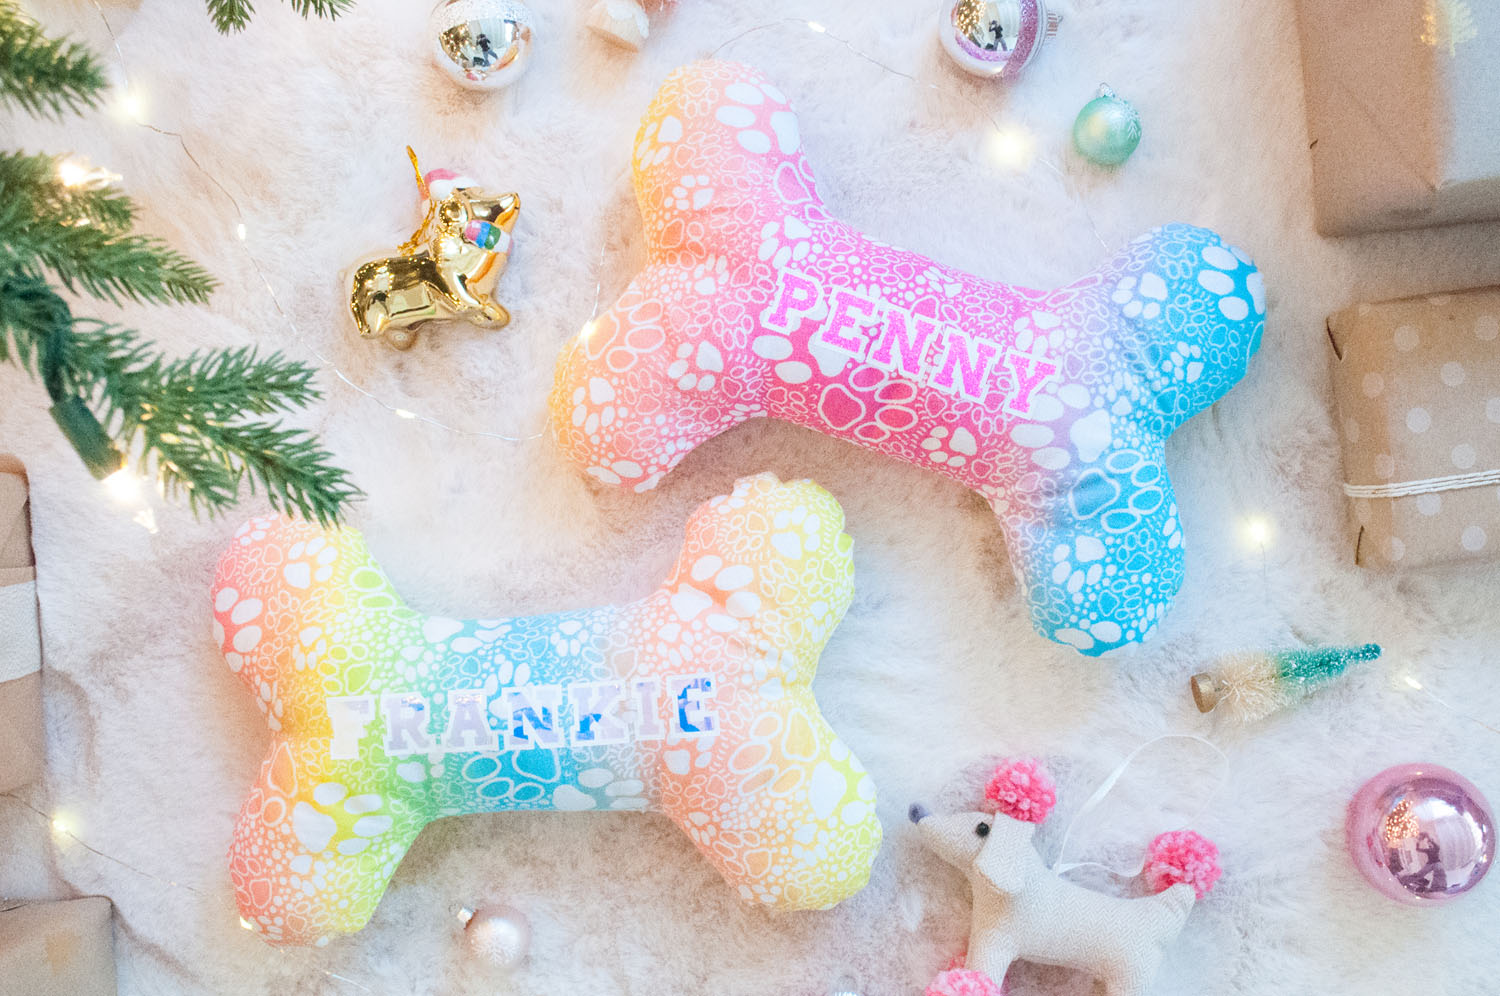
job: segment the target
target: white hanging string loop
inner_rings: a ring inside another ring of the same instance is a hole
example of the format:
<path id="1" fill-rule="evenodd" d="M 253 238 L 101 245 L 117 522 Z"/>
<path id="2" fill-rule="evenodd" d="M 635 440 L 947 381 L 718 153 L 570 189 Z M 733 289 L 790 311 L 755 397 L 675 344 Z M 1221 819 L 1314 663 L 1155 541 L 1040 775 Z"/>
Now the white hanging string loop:
<path id="1" fill-rule="evenodd" d="M 1156 744 L 1170 740 L 1194 741 L 1207 747 L 1219 760 L 1219 773 L 1211 790 L 1206 793 L 1190 817 L 1173 830 L 1184 829 L 1198 820 L 1206 811 L 1209 804 L 1226 782 L 1228 777 L 1228 757 L 1210 740 L 1195 734 L 1163 734 L 1143 743 L 1130 752 L 1103 781 L 1073 817 L 1066 828 L 1052 870 L 1060 876 L 1085 867 L 1099 868 L 1121 878 L 1133 878 L 1141 873 L 1145 866 L 1144 852 L 1139 862 L 1128 868 L 1116 868 L 1100 862 L 1065 862 L 1068 844 L 1073 832 L 1083 818 L 1100 806 L 1139 755 Z"/>

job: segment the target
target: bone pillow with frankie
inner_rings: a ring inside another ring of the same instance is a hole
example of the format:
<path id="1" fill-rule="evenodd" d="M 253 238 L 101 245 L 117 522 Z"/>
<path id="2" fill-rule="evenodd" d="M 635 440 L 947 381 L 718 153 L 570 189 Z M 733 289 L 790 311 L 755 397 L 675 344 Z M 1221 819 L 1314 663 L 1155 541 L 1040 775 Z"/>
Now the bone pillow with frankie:
<path id="1" fill-rule="evenodd" d="M 785 910 L 828 908 L 864 887 L 881 838 L 872 780 L 823 718 L 810 686 L 821 650 L 849 605 L 853 590 L 851 548 L 838 503 L 818 485 L 759 475 L 699 507 L 688 521 L 685 546 L 669 579 L 654 594 L 628 605 L 513 619 L 461 620 L 425 615 L 404 605 L 356 532 L 283 519 L 257 519 L 242 527 L 220 561 L 212 594 L 216 634 L 230 668 L 250 690 L 272 730 L 270 749 L 236 824 L 229 862 L 241 914 L 269 942 L 311 945 L 364 926 L 411 841 L 433 819 L 465 813 L 522 809 L 658 811 L 672 818 L 745 901 Z"/>
<path id="2" fill-rule="evenodd" d="M 1202 228 L 1170 224 L 1137 238 L 1095 271 L 1056 290 L 1032 290 L 981 279 L 865 236 L 835 218 L 822 203 L 786 96 L 755 69 L 707 60 L 671 74 L 643 119 L 634 150 L 634 180 L 647 238 L 647 263 L 616 302 L 562 351 L 551 406 L 560 444 L 588 473 L 605 482 L 648 491 L 697 444 L 756 416 L 788 420 L 943 473 L 982 493 L 998 516 L 1036 629 L 1092 655 L 1143 639 L 1156 627 L 1183 579 L 1182 536 L 1175 498 L 1163 464 L 1165 439 L 1186 419 L 1214 402 L 1242 377 L 1263 332 L 1265 304 L 1261 277 L 1247 255 Z"/>

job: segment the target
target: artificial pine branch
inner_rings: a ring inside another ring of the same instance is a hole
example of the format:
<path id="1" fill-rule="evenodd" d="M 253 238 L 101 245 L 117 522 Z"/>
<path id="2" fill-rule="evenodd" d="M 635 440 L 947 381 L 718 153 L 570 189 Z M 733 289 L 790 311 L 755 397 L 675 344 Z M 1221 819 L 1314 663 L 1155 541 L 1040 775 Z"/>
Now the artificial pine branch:
<path id="1" fill-rule="evenodd" d="M 68 389 L 91 402 L 122 452 L 139 453 L 137 464 L 143 476 L 154 477 L 167 497 L 184 496 L 193 510 L 221 511 L 233 505 L 240 486 L 263 489 L 274 508 L 328 524 L 339 521 L 343 506 L 362 495 L 310 433 L 271 422 L 246 420 L 243 416 L 291 411 L 321 399 L 321 392 L 313 385 L 314 369 L 276 353 L 264 357 L 252 348 L 198 354 L 175 361 L 149 349 L 134 331 L 87 320 L 75 320 Z"/>
<path id="2" fill-rule="evenodd" d="M 0 270 L 52 271 L 68 290 L 81 290 L 118 304 L 122 298 L 155 303 L 205 302 L 216 283 L 204 269 L 157 238 L 130 233 L 127 229 L 135 208 L 122 193 L 66 185 L 59 176 L 60 160 L 49 156 L 0 153 Z"/>
<path id="3" fill-rule="evenodd" d="M 207 0 L 208 11 L 216 29 L 222 33 L 242 30 L 249 22 L 255 10 L 251 0 Z M 323 18 L 335 18 L 349 9 L 355 0 L 289 0 L 293 10 L 304 18 L 314 15 Z"/>
<path id="4" fill-rule="evenodd" d="M 61 171 L 57 157 L 0 152 L 0 362 L 13 363 L 40 379 L 52 400 L 52 416 L 90 470 L 102 478 L 132 456 L 142 474 L 156 479 L 164 495 L 185 497 L 190 509 L 220 512 L 233 504 L 241 488 L 263 489 L 273 507 L 328 524 L 338 521 L 345 506 L 361 494 L 313 435 L 258 416 L 288 413 L 322 399 L 311 367 L 275 353 L 265 356 L 249 348 L 194 353 L 178 360 L 167 357 L 134 330 L 73 316 L 70 305 L 48 282 L 49 275 L 67 288 L 111 301 L 204 302 L 215 285 L 208 272 L 158 239 L 132 233 L 135 205 L 100 171 Z M 95 106 L 105 82 L 92 55 L 73 44 L 47 38 L 8 0 L 0 0 L 0 105 L 10 102 L 36 114 Z M 300 13 L 337 14 L 350 0 L 291 0 Z M 251 8 L 246 0 L 209 0 L 229 18 L 248 18 Z"/>
<path id="5" fill-rule="evenodd" d="M 66 113 L 97 107 L 107 83 L 102 68 L 92 53 L 82 46 L 63 38 L 50 38 L 10 0 L 0 0 L 0 104 L 12 104 L 33 115 L 60 118 Z"/>

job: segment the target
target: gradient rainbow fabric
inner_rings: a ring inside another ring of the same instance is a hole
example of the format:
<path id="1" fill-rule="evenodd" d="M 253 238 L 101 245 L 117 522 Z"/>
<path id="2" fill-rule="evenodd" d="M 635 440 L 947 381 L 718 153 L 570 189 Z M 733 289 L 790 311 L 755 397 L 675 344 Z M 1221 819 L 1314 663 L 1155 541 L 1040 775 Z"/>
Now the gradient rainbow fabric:
<path id="1" fill-rule="evenodd" d="M 1205 229 L 1171 224 L 1138 237 L 1095 271 L 1056 290 L 1033 290 L 982 279 L 869 237 L 835 218 L 822 202 L 788 98 L 758 71 L 736 64 L 709 60 L 684 67 L 668 77 L 641 124 L 634 150 L 635 187 L 646 234 L 647 264 L 615 304 L 563 351 L 550 404 L 562 448 L 593 477 L 640 491 L 650 489 L 699 443 L 755 417 L 788 420 L 945 474 L 984 495 L 998 516 L 1036 630 L 1090 655 L 1144 639 L 1155 629 L 1183 580 L 1182 529 L 1164 458 L 1165 440 L 1181 423 L 1219 398 L 1242 377 L 1263 335 L 1265 303 L 1261 276 L 1247 255 Z M 908 211 L 911 227 L 938 223 Z"/>
<path id="2" fill-rule="evenodd" d="M 366 924 L 403 855 L 424 825 L 445 815 L 515 809 L 660 811 L 673 819 L 745 900 L 781 909 L 825 908 L 862 888 L 881 840 L 872 780 L 823 719 L 810 687 L 820 653 L 852 597 L 851 543 L 838 504 L 817 485 L 760 475 L 699 507 L 688 521 L 685 546 L 669 580 L 651 595 L 628 605 L 513 619 L 460 620 L 424 615 L 405 606 L 354 530 L 324 530 L 297 520 L 255 519 L 240 529 L 219 564 L 212 594 L 216 636 L 232 670 L 253 694 L 272 730 L 271 748 L 236 825 L 229 863 L 241 913 L 269 942 L 317 944 Z"/>

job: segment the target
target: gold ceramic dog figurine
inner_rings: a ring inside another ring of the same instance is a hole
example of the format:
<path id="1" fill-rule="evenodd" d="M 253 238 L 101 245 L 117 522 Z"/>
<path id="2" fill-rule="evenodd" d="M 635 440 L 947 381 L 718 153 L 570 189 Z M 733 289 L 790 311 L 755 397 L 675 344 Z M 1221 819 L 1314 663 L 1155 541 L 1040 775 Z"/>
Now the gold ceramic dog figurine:
<path id="1" fill-rule="evenodd" d="M 424 220 L 411 238 L 398 248 L 398 255 L 372 259 L 359 266 L 350 281 L 349 307 L 362 338 L 384 337 L 394 348 L 407 349 L 414 343 L 416 327 L 429 320 L 453 317 L 464 318 L 483 328 L 495 329 L 509 324 L 510 313 L 490 296 L 510 255 L 511 233 L 521 208 L 518 193 L 490 196 L 471 179 L 441 168 L 422 175 L 415 153 L 407 147 L 423 198 Z"/>

